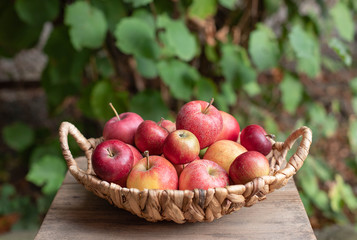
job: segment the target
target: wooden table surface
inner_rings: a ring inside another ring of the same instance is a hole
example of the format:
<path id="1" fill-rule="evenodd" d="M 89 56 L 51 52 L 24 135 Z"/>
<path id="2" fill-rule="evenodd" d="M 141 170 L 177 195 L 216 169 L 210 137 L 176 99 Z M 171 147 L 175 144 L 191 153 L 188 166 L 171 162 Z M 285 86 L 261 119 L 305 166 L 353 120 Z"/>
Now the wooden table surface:
<path id="1" fill-rule="evenodd" d="M 316 239 L 295 185 L 292 179 L 285 187 L 267 195 L 267 199 L 257 203 L 250 208 L 245 207 L 229 215 L 224 216 L 209 223 L 192 223 L 178 224 L 166 221 L 155 223 L 148 222 L 124 210 L 114 207 L 104 200 L 89 192 L 68 173 L 51 206 L 37 235 L 35 240 L 49 239 L 59 240 L 72 239 L 95 239 L 99 240 L 120 239 L 202 239 L 302 239 Z M 82 159 L 78 162 L 83 165 Z"/>

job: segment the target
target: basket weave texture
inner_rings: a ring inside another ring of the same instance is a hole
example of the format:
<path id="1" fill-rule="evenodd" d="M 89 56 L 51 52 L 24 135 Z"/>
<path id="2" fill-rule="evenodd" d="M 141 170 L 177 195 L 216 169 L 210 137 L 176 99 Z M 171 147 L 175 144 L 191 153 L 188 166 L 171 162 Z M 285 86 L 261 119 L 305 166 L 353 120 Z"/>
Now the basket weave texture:
<path id="1" fill-rule="evenodd" d="M 59 134 L 62 152 L 70 172 L 85 188 L 101 198 L 105 199 L 110 203 L 118 207 L 126 210 L 140 217 L 152 222 L 166 220 L 178 223 L 191 222 L 210 222 L 223 216 L 238 210 L 244 206 L 248 207 L 266 198 L 267 194 L 286 185 L 289 179 L 300 169 L 308 155 L 312 139 L 312 133 L 310 129 L 304 126 L 292 132 L 288 138 L 283 142 L 273 142 L 272 150 L 267 157 L 270 162 L 270 174 L 256 179 L 243 185 L 230 185 L 223 188 L 186 190 L 146 190 L 140 191 L 134 188 L 123 188 L 116 184 L 101 180 L 95 174 L 92 169 L 91 160 L 92 153 L 95 148 L 104 139 L 100 138 L 94 139 L 95 138 L 86 139 L 74 125 L 68 122 L 64 122 L 60 125 Z M 83 150 L 87 159 L 87 170 L 85 171 L 79 168 L 69 148 L 68 141 L 68 134 L 72 135 L 81 149 Z M 286 157 L 287 153 L 292 147 L 295 142 L 301 135 L 302 138 L 299 147 L 286 164 Z"/>

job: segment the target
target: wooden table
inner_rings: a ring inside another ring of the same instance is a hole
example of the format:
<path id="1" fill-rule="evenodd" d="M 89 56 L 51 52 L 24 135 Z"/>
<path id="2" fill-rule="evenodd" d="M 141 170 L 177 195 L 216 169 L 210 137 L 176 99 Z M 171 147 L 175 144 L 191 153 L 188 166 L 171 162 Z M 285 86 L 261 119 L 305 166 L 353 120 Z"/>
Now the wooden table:
<path id="1" fill-rule="evenodd" d="M 259 202 L 248 208 L 243 208 L 238 211 L 209 223 L 192 223 L 178 224 L 166 221 L 157 223 L 151 223 L 128 212 L 112 206 L 106 201 L 89 192 L 68 173 L 51 206 L 37 235 L 35 240 L 49 239 L 59 240 L 72 239 L 100 240 L 119 239 L 199 239 L 300 239 L 316 239 L 293 180 L 290 180 L 286 186 L 268 195 L 266 200 Z M 83 158 L 78 163 L 83 164 Z"/>

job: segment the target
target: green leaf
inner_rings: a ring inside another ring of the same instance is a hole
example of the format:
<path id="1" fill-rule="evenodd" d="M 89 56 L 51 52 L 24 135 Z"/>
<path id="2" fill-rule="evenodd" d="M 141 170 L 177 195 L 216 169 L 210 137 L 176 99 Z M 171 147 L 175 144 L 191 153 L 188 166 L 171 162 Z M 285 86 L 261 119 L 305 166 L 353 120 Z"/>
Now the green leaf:
<path id="1" fill-rule="evenodd" d="M 329 181 L 333 180 L 333 171 L 329 165 L 324 161 L 318 158 L 314 158 L 310 157 L 309 159 L 313 159 L 312 161 L 310 160 L 310 164 L 318 178 L 322 180 L 323 181 Z"/>
<path id="2" fill-rule="evenodd" d="M 326 137 L 331 137 L 335 133 L 337 129 L 338 123 L 334 116 L 331 114 L 327 114 L 325 108 L 319 104 L 315 103 L 309 106 L 308 113 L 309 114 L 311 127 L 316 134 L 321 134 Z"/>
<path id="3" fill-rule="evenodd" d="M 215 98 L 215 97 L 217 93 L 217 88 L 215 84 L 212 80 L 208 78 L 203 77 L 199 79 L 199 80 L 197 83 L 197 89 L 196 96 L 197 100 L 210 101 L 211 98 Z"/>
<path id="4" fill-rule="evenodd" d="M 127 54 L 132 54 L 136 56 L 145 57 L 150 59 L 154 59 L 158 58 L 159 54 L 159 47 L 155 39 L 155 29 L 150 27 L 150 25 L 141 19 L 132 17 L 128 17 L 121 20 L 117 26 L 114 34 L 117 40 L 116 45 L 120 50 Z"/>
<path id="5" fill-rule="evenodd" d="M 289 35 L 289 41 L 295 53 L 298 58 L 298 70 L 306 73 L 309 77 L 314 77 L 320 73 L 320 67 L 321 61 L 320 57 L 319 44 L 316 38 L 307 32 L 299 25 L 295 25 Z"/>
<path id="6" fill-rule="evenodd" d="M 241 47 L 229 44 L 224 44 L 226 45 L 222 45 L 222 56 L 219 65 L 221 67 L 223 76 L 224 76 L 226 81 L 231 84 L 235 88 L 243 88 L 249 95 L 253 95 L 260 92 L 259 87 L 256 83 L 257 74 L 255 70 L 251 66 L 245 50 Z"/>
<path id="7" fill-rule="evenodd" d="M 354 117 L 350 117 L 349 121 L 348 132 L 348 137 L 349 143 L 351 150 L 355 153 L 357 153 L 357 119 Z"/>
<path id="8" fill-rule="evenodd" d="M 191 17 L 199 17 L 197 18 L 205 19 L 209 17 L 214 16 L 217 10 L 217 1 L 215 0 L 204 0 L 206 1 L 198 0 L 193 0 L 193 1 L 188 10 Z"/>
<path id="9" fill-rule="evenodd" d="M 317 191 L 315 195 L 312 199 L 314 204 L 321 210 L 325 211 L 329 211 L 330 207 L 329 200 L 327 193 L 324 191 L 321 190 Z"/>
<path id="10" fill-rule="evenodd" d="M 22 151 L 29 147 L 34 142 L 35 138 L 35 133 L 33 129 L 28 125 L 24 123 L 20 122 L 17 122 L 10 125 L 5 126 L 2 131 L 2 136 L 5 143 L 11 148 L 17 151 Z"/>
<path id="11" fill-rule="evenodd" d="M 10 198 L 12 196 L 16 193 L 16 190 L 14 186 L 8 183 L 4 183 L 1 187 L 0 192 L 1 192 L 0 197 L 2 199 L 6 198 Z"/>
<path id="12" fill-rule="evenodd" d="M 344 2 L 340 1 L 339 2 L 335 4 L 333 8 L 330 10 L 330 14 L 332 17 L 335 25 L 340 36 L 345 40 L 350 42 L 353 41 L 354 35 L 354 29 L 355 25 L 354 22 L 353 17 L 350 10 Z"/>
<path id="13" fill-rule="evenodd" d="M 29 164 L 31 165 L 32 164 L 35 162 L 39 161 L 41 159 L 46 155 L 56 156 L 60 158 L 62 157 L 62 154 L 60 150 L 60 144 L 58 140 L 48 143 L 44 143 L 43 145 L 37 145 L 35 149 L 31 152 Z"/>
<path id="14" fill-rule="evenodd" d="M 131 112 L 134 112 L 140 115 L 143 119 L 148 120 L 159 121 L 162 117 L 167 118 L 169 114 L 169 110 L 168 108 L 163 101 L 159 92 L 155 90 L 146 90 L 144 91 L 139 93 L 132 97 L 129 108 Z"/>
<path id="15" fill-rule="evenodd" d="M 222 95 L 223 95 L 225 99 L 227 104 L 231 106 L 237 102 L 237 96 L 232 85 L 228 81 L 227 83 L 226 81 L 221 84 Z"/>
<path id="16" fill-rule="evenodd" d="M 207 59 L 212 62 L 216 63 L 219 59 L 218 53 L 216 52 L 216 48 L 213 46 L 211 46 L 207 44 L 205 46 L 204 52 Z"/>
<path id="17" fill-rule="evenodd" d="M 78 1 L 66 7 L 64 20 L 65 24 L 70 27 L 70 35 L 72 44 L 76 50 L 80 50 L 84 47 L 91 48 L 97 48 L 101 46 L 105 38 L 107 30 L 107 24 L 106 19 L 102 11 L 99 9 L 90 5 L 88 2 Z"/>
<path id="18" fill-rule="evenodd" d="M 51 109 L 53 109 L 59 105 L 64 100 L 66 96 L 77 94 L 82 88 L 82 73 L 88 61 L 90 52 L 87 50 L 82 50 L 81 52 L 77 52 L 71 45 L 67 27 L 61 26 L 57 28 L 54 28 L 47 42 L 44 50 L 49 58 L 47 67 L 43 73 L 41 81 L 46 92 L 47 99 Z"/>
<path id="19" fill-rule="evenodd" d="M 305 209 L 308 216 L 312 216 L 314 212 L 314 209 L 311 203 L 311 202 L 310 198 L 306 196 L 307 195 L 300 191 L 299 190 L 299 194 L 302 201 Z"/>
<path id="20" fill-rule="evenodd" d="M 309 161 L 306 161 L 302 167 L 299 171 L 297 175 L 298 179 L 298 181 L 303 191 L 308 197 L 313 198 L 315 195 L 319 190 L 318 184 L 318 180 L 313 171 L 309 166 Z"/>
<path id="21" fill-rule="evenodd" d="M 100 75 L 105 78 L 108 78 L 114 75 L 115 73 L 115 72 L 111 63 L 108 58 L 108 56 L 97 56 L 95 60 L 96 62 L 97 69 Z"/>
<path id="22" fill-rule="evenodd" d="M 182 20 L 173 20 L 164 15 L 160 17 L 160 20 L 158 20 L 158 25 L 165 28 L 165 32 L 164 32 L 166 43 L 170 49 L 172 49 L 173 53 L 179 58 L 185 61 L 190 61 L 195 56 L 197 49 L 197 44 L 194 36 L 188 29 L 184 21 Z"/>
<path id="23" fill-rule="evenodd" d="M 109 30 L 112 32 L 114 32 L 116 26 L 121 19 L 126 16 L 126 10 L 123 2 L 122 1 L 114 0 L 93 0 L 89 1 L 93 4 L 93 6 L 101 10 L 104 14 L 105 15 Z"/>
<path id="24" fill-rule="evenodd" d="M 5 56 L 11 57 L 19 51 L 23 49 L 30 48 L 34 46 L 37 42 L 43 26 L 36 25 L 36 26 L 25 24 L 18 16 L 14 8 L 15 4 L 11 1 L 1 1 L 0 14 L 0 55 Z"/>
<path id="25" fill-rule="evenodd" d="M 314 57 L 315 47 L 314 40 L 300 25 L 296 25 L 294 26 L 293 26 L 292 30 L 289 35 L 289 39 L 290 43 L 292 46 L 295 53 L 298 57 L 299 58 L 307 58 Z"/>
<path id="26" fill-rule="evenodd" d="M 175 98 L 183 100 L 188 101 L 190 100 L 193 93 L 194 86 L 196 82 L 200 79 L 200 76 L 196 69 L 184 62 L 177 60 L 171 60 L 167 61 L 162 61 L 158 63 L 158 67 L 159 75 L 165 84 L 168 85 L 171 93 Z"/>
<path id="27" fill-rule="evenodd" d="M 135 58 L 137 65 L 137 69 L 140 74 L 144 77 L 149 78 L 154 78 L 158 76 L 158 72 L 156 64 L 156 62 L 152 60 L 147 58 L 141 57 L 136 56 Z"/>
<path id="28" fill-rule="evenodd" d="M 352 58 L 345 44 L 341 41 L 335 38 L 334 38 L 329 41 L 329 47 L 333 49 L 342 60 L 346 66 L 351 66 L 352 62 Z"/>
<path id="29" fill-rule="evenodd" d="M 243 88 L 248 95 L 252 97 L 257 95 L 261 93 L 261 89 L 258 83 L 256 82 L 251 82 L 253 81 L 246 83 L 243 85 Z"/>
<path id="30" fill-rule="evenodd" d="M 146 10 L 147 9 L 139 8 L 141 9 L 137 9 L 133 12 L 132 17 L 138 19 L 147 24 L 148 24 L 150 29 L 154 29 L 154 31 L 156 27 L 156 23 L 153 14 Z"/>
<path id="31" fill-rule="evenodd" d="M 102 80 L 97 82 L 94 86 L 91 92 L 90 99 L 90 106 L 92 107 L 94 115 L 98 118 L 104 120 L 108 120 L 114 116 L 115 116 L 113 111 L 109 105 L 110 101 L 114 106 L 118 113 L 126 112 L 128 103 L 128 92 L 123 92 L 115 91 L 112 85 L 109 81 Z"/>
<path id="32" fill-rule="evenodd" d="M 277 135 L 279 132 L 279 127 L 276 120 L 271 116 L 270 115 L 266 115 L 264 119 L 264 129 L 265 129 L 267 133 L 271 133 Z"/>
<path id="33" fill-rule="evenodd" d="M 53 194 L 58 190 L 62 183 L 66 169 L 66 165 L 63 159 L 58 156 L 46 155 L 39 160 L 30 165 L 30 169 L 26 177 L 27 180 L 42 188 L 42 192 L 45 194 Z"/>
<path id="34" fill-rule="evenodd" d="M 224 94 L 218 94 L 215 99 L 215 103 L 218 107 L 218 109 L 222 111 L 229 112 L 229 107 L 225 97 Z"/>
<path id="35" fill-rule="evenodd" d="M 350 81 L 349 86 L 353 94 L 353 95 L 357 96 L 357 77 L 355 78 L 354 78 Z"/>
<path id="36" fill-rule="evenodd" d="M 219 4 L 226 8 L 230 10 L 235 10 L 240 1 L 238 0 L 219 0 Z"/>
<path id="37" fill-rule="evenodd" d="M 30 0 L 32 1 L 24 0 L 15 0 L 15 8 L 18 15 L 23 21 L 30 25 L 43 25 L 46 21 L 50 21 L 54 20 L 57 16 L 59 12 L 60 8 L 59 0 Z"/>
<path id="38" fill-rule="evenodd" d="M 259 70 L 264 70 L 269 69 L 275 67 L 278 63 L 279 58 L 280 54 L 278 43 L 275 35 L 273 31 L 268 27 L 262 24 L 258 24 L 257 29 L 251 32 L 249 40 L 249 52 L 255 65 L 256 65 Z"/>
<path id="39" fill-rule="evenodd" d="M 282 102 L 285 110 L 291 114 L 294 114 L 302 98 L 303 92 L 303 87 L 299 80 L 293 76 L 287 73 L 286 73 L 282 82 L 280 85 L 280 89 L 282 96 Z"/>
<path id="40" fill-rule="evenodd" d="M 142 6 L 144 6 L 154 1 L 152 0 L 124 0 L 125 3 L 128 3 L 133 4 L 131 5 L 135 8 Z"/>

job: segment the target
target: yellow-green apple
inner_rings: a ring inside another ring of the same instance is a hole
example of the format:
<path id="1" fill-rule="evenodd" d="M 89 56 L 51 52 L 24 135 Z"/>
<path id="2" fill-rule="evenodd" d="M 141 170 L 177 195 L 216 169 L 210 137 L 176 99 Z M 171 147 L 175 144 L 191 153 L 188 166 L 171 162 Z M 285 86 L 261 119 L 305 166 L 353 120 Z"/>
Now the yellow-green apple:
<path id="1" fill-rule="evenodd" d="M 133 154 L 134 159 L 133 164 L 133 166 L 140 160 L 144 157 L 142 155 L 138 150 L 138 149 L 133 146 L 129 144 L 127 144 L 130 148 Z"/>
<path id="2" fill-rule="evenodd" d="M 200 144 L 200 148 L 202 149 L 212 144 L 215 140 L 222 129 L 223 123 L 222 117 L 219 111 L 212 105 L 213 98 L 210 103 L 203 101 L 198 100 L 189 102 L 182 107 L 178 113 L 176 121 L 176 129 L 184 129 L 189 131 L 193 133 L 197 138 Z"/>
<path id="3" fill-rule="evenodd" d="M 161 126 L 170 132 L 170 133 L 176 130 L 176 124 L 173 122 L 169 120 L 162 118 L 161 119 L 161 120 L 157 123 Z"/>
<path id="4" fill-rule="evenodd" d="M 129 175 L 127 181 L 127 188 L 136 188 L 140 190 L 149 189 L 159 189 L 163 190 L 166 189 L 170 189 L 174 190 L 178 188 L 178 176 L 175 167 L 166 159 L 160 156 L 147 156 L 142 159 L 134 166 Z"/>
<path id="5" fill-rule="evenodd" d="M 228 113 L 223 111 L 218 111 L 221 113 L 223 121 L 223 127 L 220 133 L 216 139 L 216 141 L 223 140 L 228 140 L 237 141 L 239 136 L 240 131 L 240 127 L 238 122 L 235 117 Z"/>
<path id="6" fill-rule="evenodd" d="M 142 152 L 146 151 L 146 150 L 150 152 L 150 154 L 157 155 L 159 155 L 163 153 L 163 145 L 165 140 L 169 133 L 166 129 L 159 125 L 155 122 L 150 120 L 144 120 L 139 126 L 135 134 L 135 144 L 138 149 Z"/>
<path id="7" fill-rule="evenodd" d="M 224 187 L 229 184 L 229 178 L 228 174 L 221 166 L 214 162 L 206 159 L 196 160 L 188 164 L 183 170 L 179 178 L 179 190 L 186 190 L 201 189 L 206 190 L 210 188 Z"/>
<path id="8" fill-rule="evenodd" d="M 257 177 L 268 175 L 270 170 L 269 166 L 269 162 L 266 157 L 262 154 L 256 151 L 248 151 L 243 153 L 236 158 L 231 165 L 229 171 L 229 175 L 232 180 L 235 184 L 245 184 L 250 181 Z"/>
<path id="9" fill-rule="evenodd" d="M 110 105 L 113 109 L 116 115 L 116 116 L 112 118 L 108 121 L 106 123 L 103 130 L 103 138 L 106 140 L 113 139 L 117 139 L 129 144 L 133 145 L 134 143 L 134 136 L 137 129 L 140 124 L 144 121 L 142 117 L 135 113 L 131 112 L 127 112 L 119 114 L 116 111 L 112 105 L 111 103 Z"/>
<path id="10" fill-rule="evenodd" d="M 268 136 L 266 132 L 261 126 L 255 124 L 247 126 L 243 129 L 241 133 L 240 140 L 241 144 L 249 151 L 257 151 L 261 153 L 265 156 L 269 154 L 272 148 L 272 144 L 270 140 L 266 137 Z"/>
<path id="11" fill-rule="evenodd" d="M 194 134 L 189 131 L 185 130 L 176 130 L 168 135 L 165 140 L 163 148 L 163 152 L 166 159 L 168 159 L 171 163 L 176 164 L 183 164 L 191 162 L 197 158 L 199 154 L 200 150 L 200 145 L 197 138 Z"/>
<path id="12" fill-rule="evenodd" d="M 133 165 L 134 158 L 131 149 L 123 142 L 119 140 L 113 139 L 111 140 L 107 140 L 99 144 L 94 150 L 91 158 L 92 162 L 93 169 L 96 175 L 103 180 L 110 182 L 115 182 L 119 184 L 125 182 L 126 179 Z"/>
<path id="13" fill-rule="evenodd" d="M 211 146 L 208 147 L 208 148 L 203 158 L 203 159 L 207 159 L 215 162 L 224 168 L 228 174 L 231 163 L 236 159 L 236 157 L 243 153 L 247 151 L 242 145 L 236 142 L 229 140 L 222 140 L 214 142 Z"/>

